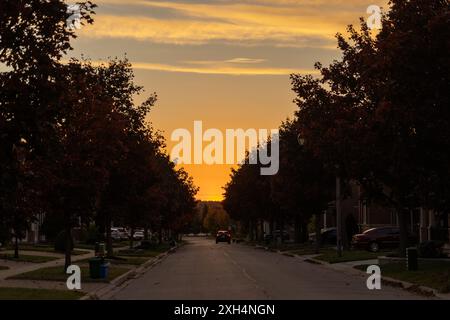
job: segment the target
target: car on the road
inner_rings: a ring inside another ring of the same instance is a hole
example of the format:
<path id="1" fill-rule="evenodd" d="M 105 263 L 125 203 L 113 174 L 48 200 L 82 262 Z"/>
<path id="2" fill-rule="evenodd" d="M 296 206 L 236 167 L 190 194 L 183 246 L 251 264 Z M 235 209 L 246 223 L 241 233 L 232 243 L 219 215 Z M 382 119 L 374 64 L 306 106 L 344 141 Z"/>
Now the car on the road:
<path id="1" fill-rule="evenodd" d="M 226 243 L 231 244 L 231 235 L 229 231 L 220 230 L 222 231 L 218 231 L 216 235 L 216 244 L 220 242 L 228 242 Z"/>
<path id="2" fill-rule="evenodd" d="M 378 252 L 382 248 L 395 248 L 399 246 L 400 242 L 400 233 L 399 228 L 395 227 L 378 227 L 369 229 L 362 233 L 354 235 L 352 239 L 352 247 L 357 248 L 369 250 L 373 252 Z M 415 239 L 414 235 L 408 234 L 408 240 L 410 243 L 414 243 Z"/>

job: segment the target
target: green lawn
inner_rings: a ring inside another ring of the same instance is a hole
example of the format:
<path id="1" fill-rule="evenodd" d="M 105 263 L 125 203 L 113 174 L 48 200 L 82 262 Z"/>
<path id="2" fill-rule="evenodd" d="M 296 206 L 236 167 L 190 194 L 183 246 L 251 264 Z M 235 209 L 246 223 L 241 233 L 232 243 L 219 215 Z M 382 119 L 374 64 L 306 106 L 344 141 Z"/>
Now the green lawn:
<path id="1" fill-rule="evenodd" d="M 254 245 L 258 245 L 266 247 L 270 250 L 274 250 L 299 255 L 311 255 L 315 254 L 315 245 L 310 243 L 286 243 L 278 244 L 274 242 L 267 244 L 263 242 L 257 242 L 246 242 L 246 244 Z M 333 249 L 329 246 L 322 246 L 320 249 L 320 253 L 324 253 L 328 252 Z"/>
<path id="2" fill-rule="evenodd" d="M 64 254 L 63 252 L 56 252 L 53 245 L 38 244 L 34 245 L 28 244 L 22 244 L 20 245 L 19 246 L 19 254 L 21 250 L 22 251 L 41 252 L 55 253 Z M 90 252 L 83 250 L 82 250 L 73 250 L 72 255 L 80 255 L 85 254 Z M 14 246 L 9 246 L 5 249 L 10 250 L 14 250 Z"/>
<path id="3" fill-rule="evenodd" d="M 316 259 L 327 262 L 332 264 L 335 263 L 355 261 L 375 259 L 384 253 L 375 253 L 367 251 L 360 250 L 344 251 L 341 257 L 338 257 L 336 250 L 332 249 L 325 252 L 314 258 Z"/>
<path id="4" fill-rule="evenodd" d="M 14 258 L 14 254 L 0 254 L 0 261 L 1 259 L 19 262 L 20 262 L 42 263 L 59 259 L 58 257 L 38 256 L 30 255 L 25 255 L 19 254 L 19 258 L 18 259 Z"/>
<path id="5" fill-rule="evenodd" d="M 148 257 L 142 257 L 126 256 L 122 256 L 124 257 L 119 256 L 114 259 L 106 259 L 110 262 L 115 265 L 135 265 L 137 266 L 142 264 L 149 260 Z"/>
<path id="6" fill-rule="evenodd" d="M 154 248 L 146 250 L 138 249 L 127 249 L 118 251 L 117 254 L 118 256 L 131 257 L 154 257 L 170 249 L 170 245 L 161 245 L 159 246 L 155 246 Z"/>
<path id="7" fill-rule="evenodd" d="M 82 250 L 78 250 L 76 249 L 72 251 L 72 255 L 74 256 L 88 254 L 89 252 L 90 251 Z"/>
<path id="8" fill-rule="evenodd" d="M 60 281 L 65 282 L 69 276 L 63 272 L 63 266 L 58 266 L 54 267 L 43 268 L 36 270 L 24 273 L 8 278 L 9 279 L 37 280 L 50 281 Z M 113 266 L 110 266 L 109 271 L 109 275 L 108 279 L 91 279 L 89 276 L 89 266 L 84 265 L 80 266 L 81 270 L 81 282 L 108 282 L 120 276 L 130 270 L 129 268 Z"/>
<path id="9" fill-rule="evenodd" d="M 392 263 L 380 266 L 382 276 L 385 276 L 414 284 L 429 287 L 437 290 L 442 293 L 450 293 L 450 262 L 428 261 L 419 261 L 419 270 L 415 271 L 407 271 L 405 263 Z M 365 271 L 367 269 L 367 265 L 362 265 L 354 268 Z"/>
<path id="10" fill-rule="evenodd" d="M 114 265 L 135 265 L 137 266 L 142 264 L 149 260 L 150 257 L 140 256 L 116 256 L 113 258 L 105 258 L 106 260 L 107 261 Z M 89 262 L 90 258 L 89 259 L 85 259 L 77 261 L 77 263 L 82 264 L 86 264 Z"/>
<path id="11" fill-rule="evenodd" d="M 42 289 L 16 288 L 0 288 L 0 300 L 77 300 L 84 296 L 84 293 L 75 291 L 54 290 Z"/>
<path id="12" fill-rule="evenodd" d="M 50 252 L 55 252 L 54 247 L 53 245 L 38 244 L 34 245 L 30 244 L 20 244 L 19 247 L 19 251 L 23 250 L 26 251 L 31 251 Z M 6 248 L 9 250 L 14 250 L 14 246 L 10 245 Z"/>
<path id="13" fill-rule="evenodd" d="M 130 242 L 131 241 L 122 241 L 118 242 L 114 242 L 113 244 L 113 248 L 124 247 L 129 246 Z M 134 242 L 135 244 L 135 241 Z"/>
<path id="14" fill-rule="evenodd" d="M 79 243 L 75 245 L 75 249 L 80 249 L 95 250 L 95 245 L 82 243 Z M 120 242 L 113 242 L 113 248 L 118 248 L 122 247 L 129 246 L 129 241 L 122 241 Z"/>
<path id="15" fill-rule="evenodd" d="M 75 250 L 79 249 L 94 250 L 96 246 L 89 244 L 77 243 L 79 244 L 75 244 Z"/>
<path id="16" fill-rule="evenodd" d="M 304 245 L 288 251 L 290 252 L 290 253 L 298 255 L 312 255 L 316 254 L 315 247 L 312 245 Z M 319 253 L 320 254 L 329 254 L 337 252 L 335 250 L 335 249 L 328 247 L 321 247 Z"/>

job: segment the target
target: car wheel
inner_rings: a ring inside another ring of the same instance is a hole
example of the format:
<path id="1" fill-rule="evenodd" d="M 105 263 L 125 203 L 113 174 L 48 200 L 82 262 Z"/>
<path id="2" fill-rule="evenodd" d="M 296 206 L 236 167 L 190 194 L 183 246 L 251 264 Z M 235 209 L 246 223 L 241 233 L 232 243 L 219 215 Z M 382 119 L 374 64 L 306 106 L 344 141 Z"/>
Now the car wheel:
<path id="1" fill-rule="evenodd" d="M 369 248 L 371 252 L 378 252 L 379 250 L 379 244 L 376 242 L 372 242 L 371 244 L 370 242 Z"/>

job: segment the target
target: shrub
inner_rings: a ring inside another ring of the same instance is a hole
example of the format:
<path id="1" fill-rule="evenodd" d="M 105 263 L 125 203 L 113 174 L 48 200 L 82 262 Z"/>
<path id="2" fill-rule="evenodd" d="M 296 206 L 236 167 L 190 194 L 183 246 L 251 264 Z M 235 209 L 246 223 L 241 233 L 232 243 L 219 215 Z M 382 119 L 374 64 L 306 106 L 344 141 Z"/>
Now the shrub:
<path id="1" fill-rule="evenodd" d="M 443 253 L 442 249 L 443 251 L 444 242 L 442 241 L 426 241 L 419 244 L 419 253 L 420 257 L 425 258 L 437 258 L 442 257 Z"/>

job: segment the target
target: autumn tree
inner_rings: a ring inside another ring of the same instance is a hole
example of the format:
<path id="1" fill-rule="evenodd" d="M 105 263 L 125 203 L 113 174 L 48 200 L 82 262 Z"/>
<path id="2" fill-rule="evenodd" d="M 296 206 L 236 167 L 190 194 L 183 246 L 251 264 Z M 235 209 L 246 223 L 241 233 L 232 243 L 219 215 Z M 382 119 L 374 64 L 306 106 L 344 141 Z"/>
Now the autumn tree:
<path id="1" fill-rule="evenodd" d="M 258 157 L 258 150 L 254 150 L 250 153 L 247 153 L 246 160 L 235 169 L 233 168 L 230 175 L 230 180 L 224 188 L 224 195 L 223 206 L 233 220 L 241 221 L 251 240 L 262 239 L 264 234 L 258 232 L 258 226 L 261 231 L 262 229 L 261 225 L 265 219 L 270 220 L 277 219 L 281 226 L 286 221 L 286 217 L 278 213 L 277 208 L 271 198 L 271 185 L 270 177 L 261 175 L 261 164 L 250 164 L 249 157 Z"/>
<path id="2" fill-rule="evenodd" d="M 363 187 L 368 197 L 377 199 L 396 210 L 401 234 L 400 254 L 404 255 L 407 244 L 407 215 L 411 209 L 421 206 L 442 211 L 448 204 L 448 185 L 449 101 L 449 61 L 448 57 L 449 15 L 449 0 L 413 0 L 407 1 L 391 0 L 390 11 L 383 16 L 381 31 L 375 35 L 362 20 L 359 32 L 351 25 L 348 29 L 349 37 L 338 34 L 338 45 L 342 53 L 342 59 L 334 61 L 329 67 L 323 67 L 319 62 L 316 66 L 322 75 L 317 79 L 307 76 L 293 75 L 293 88 L 297 95 L 298 115 L 302 133 L 310 144 L 311 150 L 330 166 L 335 165 L 340 176 L 358 181 Z"/>
<path id="3" fill-rule="evenodd" d="M 4 66 L 6 71 L 0 73 L 0 127 L 1 169 L 0 182 L 1 194 L 0 213 L 6 215 L 2 220 L 11 223 L 10 228 L 14 231 L 16 238 L 21 237 L 31 221 L 37 208 L 37 203 L 29 203 L 42 188 L 39 184 L 42 177 L 36 169 L 48 151 L 54 141 L 55 133 L 61 114 L 60 102 L 65 92 L 65 87 L 55 81 L 63 68 L 59 61 L 71 48 L 70 40 L 75 37 L 74 31 L 67 27 L 66 22 L 69 15 L 65 1 L 45 1 L 33 0 L 27 1 L 5 0 L 0 3 L 0 63 Z M 91 2 L 80 2 L 80 19 L 82 24 L 91 23 L 94 6 Z M 33 180 L 38 184 L 28 184 Z"/>
<path id="4" fill-rule="evenodd" d="M 207 203 L 208 208 L 208 212 L 204 218 L 203 223 L 204 228 L 209 232 L 214 233 L 220 230 L 228 230 L 230 226 L 230 218 L 227 212 L 225 211 L 220 203 Z"/>
<path id="5" fill-rule="evenodd" d="M 278 207 L 285 212 L 287 216 L 294 221 L 296 242 L 304 242 L 308 240 L 308 223 L 315 214 L 317 241 L 317 245 L 320 245 L 320 235 L 321 231 L 320 222 L 320 217 L 324 210 L 326 210 L 332 196 L 331 188 L 334 182 L 333 176 L 331 171 L 301 143 L 308 143 L 299 138 L 298 130 L 298 120 L 287 120 L 280 127 L 279 142 L 280 140 L 280 169 L 277 175 L 273 175 L 271 186 L 271 196 Z"/>

